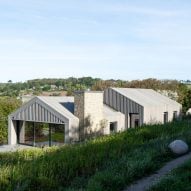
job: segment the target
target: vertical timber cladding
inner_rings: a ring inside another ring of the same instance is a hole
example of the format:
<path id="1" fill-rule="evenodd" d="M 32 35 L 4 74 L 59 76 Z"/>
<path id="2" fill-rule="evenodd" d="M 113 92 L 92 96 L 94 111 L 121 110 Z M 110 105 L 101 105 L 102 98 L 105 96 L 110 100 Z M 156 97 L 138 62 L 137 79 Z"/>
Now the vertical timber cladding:
<path id="1" fill-rule="evenodd" d="M 64 123 L 61 118 L 58 117 L 58 115 L 56 115 L 56 113 L 51 112 L 45 107 L 37 101 L 34 102 L 26 107 L 27 108 L 21 108 L 16 114 L 14 117 L 15 120 L 26 121 L 31 121 L 38 122 L 62 124 Z"/>
<path id="2" fill-rule="evenodd" d="M 140 125 L 144 124 L 143 123 L 144 115 L 144 107 L 137 103 L 125 96 L 114 90 L 110 88 L 109 88 L 104 91 L 104 103 L 114 109 L 125 114 L 126 116 L 126 128 L 128 128 L 128 122 L 129 114 L 133 113 L 135 114 L 139 114 L 140 120 Z"/>

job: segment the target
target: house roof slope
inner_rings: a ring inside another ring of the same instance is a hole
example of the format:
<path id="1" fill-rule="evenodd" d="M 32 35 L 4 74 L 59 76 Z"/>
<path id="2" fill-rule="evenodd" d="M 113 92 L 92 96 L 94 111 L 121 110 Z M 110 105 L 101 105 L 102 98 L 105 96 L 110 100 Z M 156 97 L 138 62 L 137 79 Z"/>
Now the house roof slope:
<path id="1" fill-rule="evenodd" d="M 73 114 L 74 112 L 74 97 L 60 96 L 61 97 L 53 96 L 55 97 L 51 96 L 38 96 L 37 98 L 41 100 L 41 101 L 45 103 L 50 107 L 55 110 L 62 115 L 68 118 L 69 119 L 74 118 L 78 118 Z"/>
<path id="2" fill-rule="evenodd" d="M 33 117 L 32 118 L 32 114 L 35 111 L 31 112 L 31 108 L 34 104 L 38 104 L 42 106 L 45 110 L 53 114 L 59 121 L 74 120 L 78 120 L 78 118 L 73 114 L 74 112 L 74 97 L 65 97 L 67 96 L 59 97 L 58 97 L 39 96 L 35 97 L 23 105 L 21 107 L 11 114 L 9 116 L 16 120 L 34 121 L 38 121 L 38 116 L 37 118 L 35 113 Z M 38 111 L 38 114 L 41 115 L 41 113 L 42 112 Z M 47 118 L 47 122 L 50 122 L 48 120 Z M 54 119 L 49 119 L 49 120 L 53 120 Z M 36 109 L 38 110 L 38 106 Z"/>
<path id="3" fill-rule="evenodd" d="M 173 105 L 179 107 L 182 105 L 177 102 L 151 89 L 147 89 L 133 88 L 110 88 L 113 89 L 115 91 L 128 98 L 143 106 L 156 106 L 169 105 Z"/>

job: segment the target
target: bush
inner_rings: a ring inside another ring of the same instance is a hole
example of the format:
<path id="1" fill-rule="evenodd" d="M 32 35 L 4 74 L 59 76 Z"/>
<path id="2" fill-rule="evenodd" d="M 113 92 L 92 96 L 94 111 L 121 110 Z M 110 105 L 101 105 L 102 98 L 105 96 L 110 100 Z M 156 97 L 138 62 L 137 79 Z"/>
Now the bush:
<path id="1" fill-rule="evenodd" d="M 8 115 L 16 109 L 21 105 L 21 102 L 15 98 L 3 97 L 1 98 L 0 99 L 0 144 L 4 144 L 7 143 L 8 131 Z"/>

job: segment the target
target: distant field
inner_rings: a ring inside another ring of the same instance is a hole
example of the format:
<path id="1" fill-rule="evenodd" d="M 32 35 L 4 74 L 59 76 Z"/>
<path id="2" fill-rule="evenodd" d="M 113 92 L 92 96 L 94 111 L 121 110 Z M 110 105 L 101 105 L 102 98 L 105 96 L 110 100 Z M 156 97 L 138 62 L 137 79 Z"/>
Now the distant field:
<path id="1" fill-rule="evenodd" d="M 191 147 L 191 124 L 190 120 L 185 120 L 166 124 L 164 125 L 157 125 L 147 126 L 136 129 L 131 129 L 125 132 L 113 135 L 101 137 L 85 143 L 77 145 L 68 145 L 68 146 L 40 149 L 33 149 L 9 153 L 0 154 L 0 188 L 4 191 L 39 191 L 43 190 L 50 191 L 107 191 L 120 191 L 137 179 L 152 173 L 159 168 L 166 162 L 175 157 L 170 152 L 168 149 L 168 144 L 176 138 L 185 140 Z"/>

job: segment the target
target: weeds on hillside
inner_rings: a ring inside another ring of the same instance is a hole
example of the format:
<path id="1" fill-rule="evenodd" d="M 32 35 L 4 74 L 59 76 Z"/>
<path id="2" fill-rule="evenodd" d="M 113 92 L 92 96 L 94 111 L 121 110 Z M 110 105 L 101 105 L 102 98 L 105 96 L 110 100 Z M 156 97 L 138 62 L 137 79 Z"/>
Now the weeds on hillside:
<path id="1" fill-rule="evenodd" d="M 147 175 L 160 168 L 163 163 L 174 157 L 169 151 L 167 145 L 168 147 L 169 142 L 176 138 L 180 138 L 186 141 L 191 145 L 191 126 L 190 121 L 185 120 L 170 123 L 163 125 L 158 125 L 146 126 L 136 129 L 131 129 L 125 132 L 107 136 L 101 137 L 79 145 L 69 145 L 58 148 L 57 147 L 42 149 L 32 149 L 10 153 L 0 154 L 0 189 L 6 191 L 31 191 L 36 190 L 57 191 L 61 190 L 66 191 L 82 190 L 95 191 L 114 191 L 121 190 L 127 185 L 143 176 Z"/>

